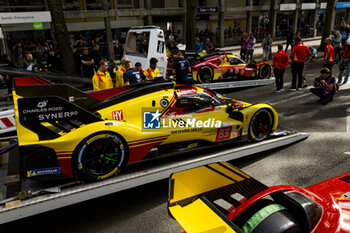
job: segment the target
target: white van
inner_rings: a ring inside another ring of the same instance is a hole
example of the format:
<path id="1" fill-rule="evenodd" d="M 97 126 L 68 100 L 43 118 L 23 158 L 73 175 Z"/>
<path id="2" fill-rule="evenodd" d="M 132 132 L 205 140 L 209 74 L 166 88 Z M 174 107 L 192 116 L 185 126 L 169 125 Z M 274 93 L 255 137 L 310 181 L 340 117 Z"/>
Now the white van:
<path id="1" fill-rule="evenodd" d="M 152 57 L 154 57 L 158 60 L 157 67 L 160 72 L 160 76 L 166 77 L 167 65 L 166 46 L 165 41 L 164 34 L 163 30 L 156 26 L 146 26 L 142 27 L 136 27 L 129 30 L 127 35 L 126 40 L 124 51 L 124 56 L 129 58 L 134 66 L 136 62 L 141 62 L 143 70 L 149 68 L 149 62 Z"/>

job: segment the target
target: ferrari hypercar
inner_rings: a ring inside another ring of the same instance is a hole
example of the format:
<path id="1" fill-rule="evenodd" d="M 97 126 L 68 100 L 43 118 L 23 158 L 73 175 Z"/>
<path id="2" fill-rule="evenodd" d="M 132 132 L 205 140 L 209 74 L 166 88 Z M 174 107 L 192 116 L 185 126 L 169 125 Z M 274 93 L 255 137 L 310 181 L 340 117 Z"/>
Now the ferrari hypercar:
<path id="1" fill-rule="evenodd" d="M 350 216 L 349 212 L 350 200 L 350 172 L 326 181 L 304 188 L 287 185 L 280 185 L 269 187 L 265 185 L 226 162 L 219 162 L 172 174 L 170 178 L 170 186 L 168 207 L 170 216 L 175 218 L 188 233 L 211 232 L 254 233 L 303 233 L 307 232 L 318 233 L 341 233 L 350 232 Z"/>
<path id="2" fill-rule="evenodd" d="M 251 104 L 227 98 L 208 90 L 193 86 L 180 85 L 170 82 L 143 83 L 95 92 L 86 93 L 66 84 L 51 84 L 44 80 L 37 78 L 16 78 L 13 95 L 15 106 L 15 114 L 20 151 L 23 161 L 23 169 L 27 177 L 58 174 L 86 181 L 102 180 L 116 174 L 128 164 L 138 162 L 147 158 L 150 151 L 167 152 L 174 150 L 191 149 L 212 143 L 218 143 L 230 140 L 238 140 L 244 138 L 257 142 L 266 139 L 278 126 L 278 114 L 269 104 Z"/>
<path id="3" fill-rule="evenodd" d="M 212 82 L 233 81 L 244 80 L 259 79 L 267 79 L 271 77 L 273 73 L 273 70 L 271 66 L 268 62 L 257 62 L 247 63 L 240 58 L 240 57 L 230 53 L 220 52 L 215 52 L 202 56 L 196 56 L 195 59 L 189 59 L 191 64 L 192 73 L 194 82 L 199 83 L 208 83 Z M 168 61 L 168 70 L 172 70 L 172 61 Z"/>

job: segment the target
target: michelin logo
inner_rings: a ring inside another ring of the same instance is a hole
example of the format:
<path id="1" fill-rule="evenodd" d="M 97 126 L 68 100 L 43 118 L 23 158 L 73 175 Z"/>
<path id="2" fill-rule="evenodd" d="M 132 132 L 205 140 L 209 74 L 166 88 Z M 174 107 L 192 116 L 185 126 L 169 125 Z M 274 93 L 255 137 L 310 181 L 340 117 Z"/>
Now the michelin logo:
<path id="1" fill-rule="evenodd" d="M 149 111 L 143 112 L 143 128 L 146 129 L 160 129 L 161 125 L 161 117 L 160 119 L 161 114 L 158 109 L 156 112 L 153 112 Z"/>
<path id="2" fill-rule="evenodd" d="M 28 171 L 27 172 L 27 177 L 31 177 L 43 175 L 58 174 L 62 173 L 61 172 L 60 168 L 58 167 L 56 168 L 47 168 L 39 169 Z"/>

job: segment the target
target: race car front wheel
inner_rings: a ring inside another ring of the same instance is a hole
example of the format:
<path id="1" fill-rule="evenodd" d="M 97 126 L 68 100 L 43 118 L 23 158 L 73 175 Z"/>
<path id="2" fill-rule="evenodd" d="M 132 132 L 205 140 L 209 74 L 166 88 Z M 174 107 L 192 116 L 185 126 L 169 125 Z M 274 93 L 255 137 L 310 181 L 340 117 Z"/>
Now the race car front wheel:
<path id="1" fill-rule="evenodd" d="M 271 66 L 267 64 L 263 64 L 259 69 L 259 77 L 262 79 L 268 79 L 271 75 Z"/>
<path id="2" fill-rule="evenodd" d="M 259 142 L 265 139 L 270 135 L 273 125 L 273 116 L 271 111 L 267 109 L 260 109 L 253 116 L 249 125 L 249 131 L 248 135 L 250 140 L 254 142 Z"/>
<path id="3" fill-rule="evenodd" d="M 109 132 L 100 132 L 93 134 L 83 140 L 77 147 L 74 152 L 72 163 L 73 171 L 75 171 L 76 175 L 79 180 L 86 181 L 91 181 L 102 180 L 107 178 L 118 173 L 121 168 L 125 166 L 128 160 L 128 156 L 127 147 L 125 142 L 123 138 L 119 135 Z"/>
<path id="4" fill-rule="evenodd" d="M 208 83 L 212 82 L 214 74 L 213 69 L 209 66 L 204 66 L 200 68 L 197 75 L 197 79 L 199 83 Z"/>

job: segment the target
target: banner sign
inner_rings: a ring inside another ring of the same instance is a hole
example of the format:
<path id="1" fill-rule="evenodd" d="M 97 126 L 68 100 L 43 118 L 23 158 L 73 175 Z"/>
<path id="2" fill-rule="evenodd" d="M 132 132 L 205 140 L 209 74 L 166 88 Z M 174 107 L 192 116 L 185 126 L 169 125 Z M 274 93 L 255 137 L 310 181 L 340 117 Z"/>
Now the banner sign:
<path id="1" fill-rule="evenodd" d="M 44 28 L 43 23 L 41 22 L 33 22 L 33 29 L 36 30 L 43 30 Z"/>
<path id="2" fill-rule="evenodd" d="M 219 7 L 197 7 L 197 14 L 205 14 L 218 13 L 219 11 Z"/>
<path id="3" fill-rule="evenodd" d="M 350 2 L 337 2 L 336 4 L 336 8 L 350 8 Z"/>
<path id="4" fill-rule="evenodd" d="M 26 23 L 45 22 L 51 22 L 51 15 L 49 11 L 42 11 L 40 12 L 18 12 L 4 13 L 0 13 L 0 24 L 13 24 Z"/>
<path id="5" fill-rule="evenodd" d="M 296 4 L 294 3 L 290 4 L 280 4 L 280 11 L 292 11 L 296 10 Z"/>
<path id="6" fill-rule="evenodd" d="M 316 9 L 316 3 L 302 3 L 301 11 L 302 10 L 312 10 Z"/>

